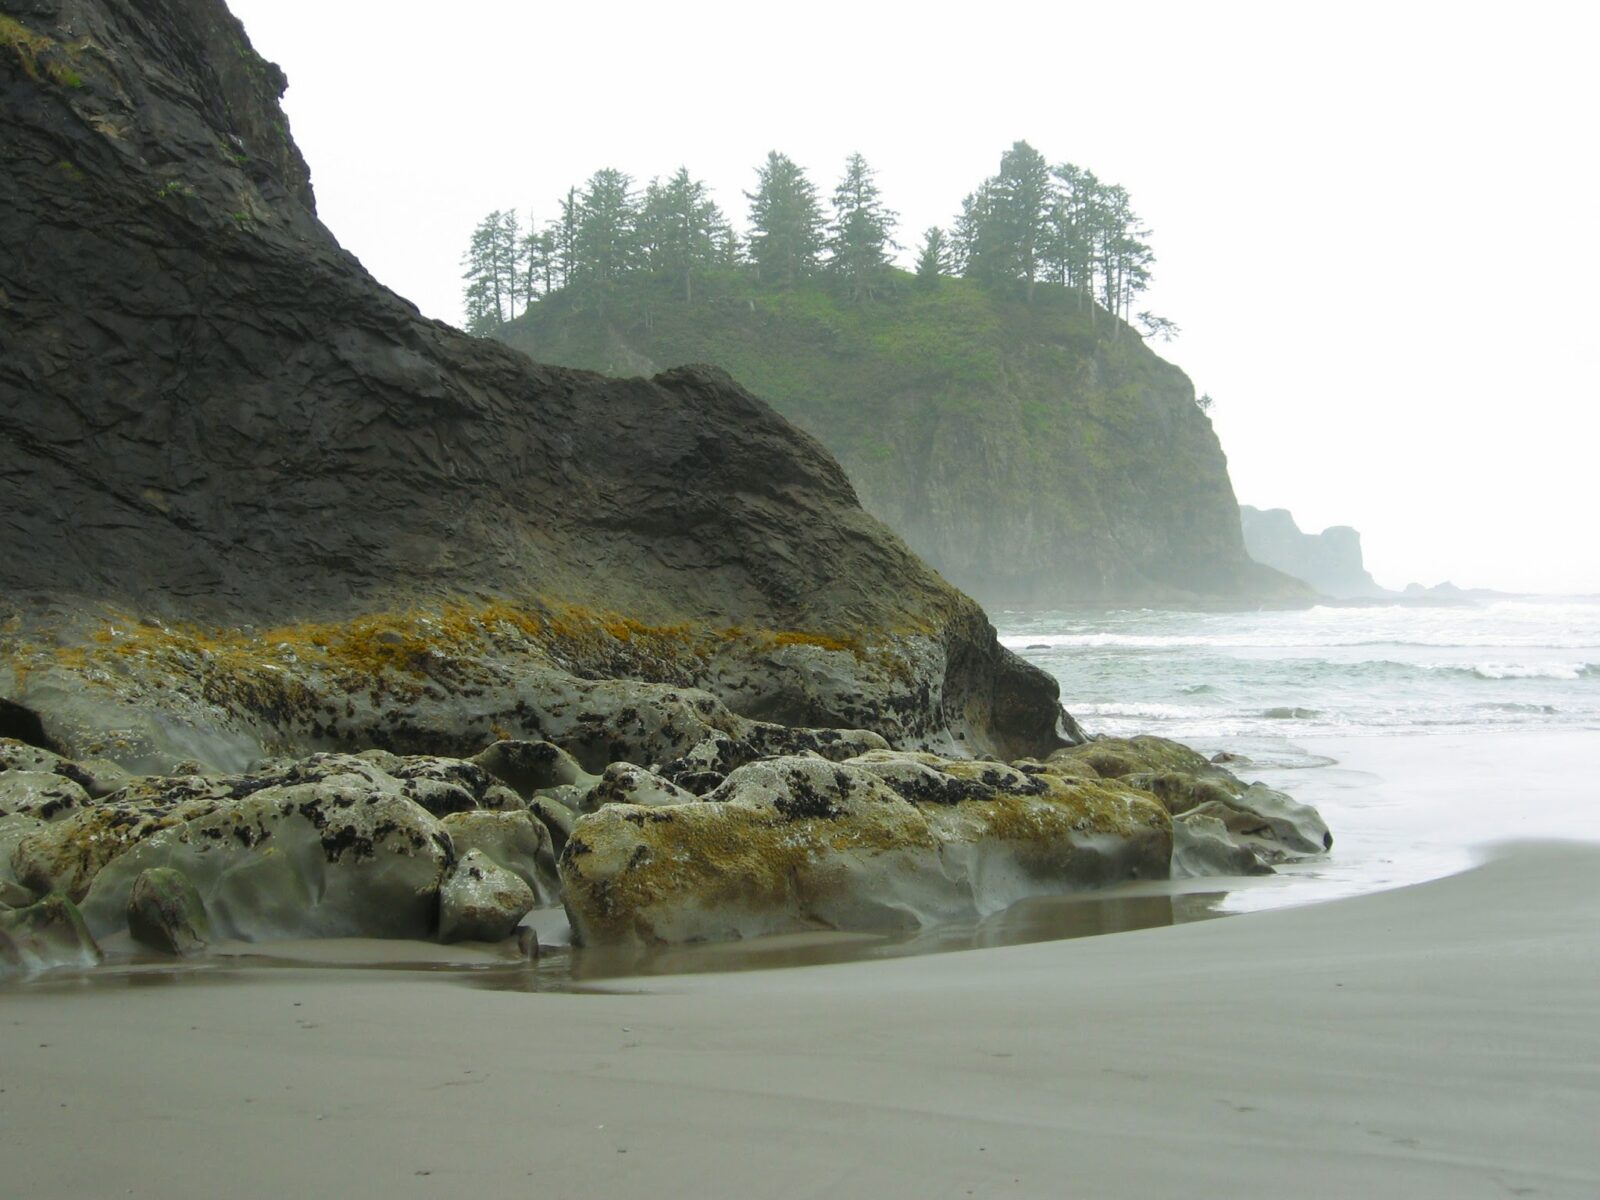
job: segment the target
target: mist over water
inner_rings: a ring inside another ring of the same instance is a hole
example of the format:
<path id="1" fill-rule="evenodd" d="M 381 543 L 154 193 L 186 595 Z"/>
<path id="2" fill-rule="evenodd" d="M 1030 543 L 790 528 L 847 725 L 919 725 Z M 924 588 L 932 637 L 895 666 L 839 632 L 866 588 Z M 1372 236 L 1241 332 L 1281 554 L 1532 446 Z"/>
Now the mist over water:
<path id="1" fill-rule="evenodd" d="M 1514 598 L 1450 606 L 1317 607 L 1298 611 L 1205 613 L 1129 610 L 1106 612 L 1000 612 L 995 618 L 1004 643 L 1061 680 L 1063 702 L 1089 732 L 1123 736 L 1143 732 L 1190 740 L 1538 729 L 1600 729 L 1600 597 Z"/>

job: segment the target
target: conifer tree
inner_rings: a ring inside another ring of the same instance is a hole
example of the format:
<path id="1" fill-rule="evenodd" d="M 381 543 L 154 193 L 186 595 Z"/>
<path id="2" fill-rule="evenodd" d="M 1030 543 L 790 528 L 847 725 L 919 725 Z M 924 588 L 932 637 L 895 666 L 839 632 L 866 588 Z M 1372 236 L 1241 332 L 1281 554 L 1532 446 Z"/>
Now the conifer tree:
<path id="1" fill-rule="evenodd" d="M 815 272 L 823 241 L 824 220 L 818 203 L 816 190 L 800 167 L 784 155 L 773 150 L 758 171 L 757 191 L 745 195 L 751 203 L 750 216 L 749 253 L 757 268 L 758 277 L 766 282 L 793 285 Z"/>
<path id="2" fill-rule="evenodd" d="M 636 256 L 636 232 L 637 212 L 628 175 L 611 168 L 603 168 L 593 175 L 578 196 L 574 236 L 574 267 L 577 280 L 588 294 L 599 294 L 617 282 L 633 264 Z"/>
<path id="3" fill-rule="evenodd" d="M 847 158 L 844 174 L 833 195 L 834 217 L 828 228 L 829 269 L 845 281 L 851 300 L 858 301 L 869 298 L 889 262 L 888 249 L 897 248 L 890 238 L 898 215 L 884 207 L 872 170 L 858 152 Z"/>
<path id="4" fill-rule="evenodd" d="M 519 227 L 515 210 L 497 210 L 487 215 L 476 227 L 463 260 L 464 302 L 467 331 L 476 334 L 488 334 L 517 315 L 519 242 Z"/>
<path id="5" fill-rule="evenodd" d="M 681 167 L 664 185 L 655 179 L 648 185 L 639 218 L 639 240 L 649 271 L 671 280 L 685 302 L 693 302 L 694 280 L 716 261 L 717 251 L 716 238 L 725 223 L 705 184 L 692 178 L 686 167 Z"/>
<path id="6" fill-rule="evenodd" d="M 947 272 L 949 264 L 949 254 L 944 231 L 939 226 L 932 226 L 924 233 L 922 246 L 919 250 L 916 267 L 916 276 L 919 288 L 930 289 L 936 286 L 940 278 Z"/>
<path id="7" fill-rule="evenodd" d="M 989 282 L 1006 277 L 1007 256 L 1004 252 L 996 211 L 995 190 L 993 180 L 987 180 L 964 199 L 961 212 L 956 220 L 952 242 L 952 267 L 964 277 Z"/>
<path id="8" fill-rule="evenodd" d="M 1003 269 L 1005 275 L 1024 282 L 1026 299 L 1031 302 L 1051 230 L 1051 214 L 1054 198 L 1049 167 L 1042 155 L 1025 141 L 1018 141 L 1002 156 L 999 173 L 994 180 L 995 216 L 999 224 L 998 235 L 1008 261 Z"/>
<path id="9" fill-rule="evenodd" d="M 554 237 L 549 227 L 542 231 L 533 230 L 531 220 L 529 232 L 522 238 L 520 249 L 520 264 L 522 283 L 522 296 L 525 309 L 530 306 L 540 297 L 554 290 L 553 279 L 555 267 Z"/>

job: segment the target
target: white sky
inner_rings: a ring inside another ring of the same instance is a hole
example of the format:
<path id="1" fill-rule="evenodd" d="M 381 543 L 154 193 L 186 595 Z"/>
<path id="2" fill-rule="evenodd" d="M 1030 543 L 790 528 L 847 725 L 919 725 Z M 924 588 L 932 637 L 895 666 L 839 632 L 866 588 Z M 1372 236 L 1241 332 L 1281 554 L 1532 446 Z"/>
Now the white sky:
<path id="1" fill-rule="evenodd" d="M 1362 531 L 1369 567 L 1389 587 L 1416 580 L 1513 589 L 1600 591 L 1600 535 L 1592 472 L 1600 453 L 1595 134 L 1600 6 L 1589 4 L 988 3 L 973 5 L 675 3 L 535 4 L 505 0 L 230 0 L 259 50 L 288 72 L 291 129 L 311 166 L 323 221 L 378 277 L 437 318 L 459 320 L 459 257 L 478 218 L 501 206 L 549 219 L 564 189 L 611 165 L 642 181 L 686 163 L 741 225 L 756 165 L 775 147 L 797 160 L 828 195 L 848 152 L 866 155 L 911 247 L 929 224 L 949 225 L 962 200 L 1016 138 L 1126 186 L 1153 233 L 1157 272 L 1148 307 L 1179 322 L 1183 336 L 1158 348 L 1217 400 L 1213 413 L 1241 502 L 1292 509 L 1303 529 L 1350 523 Z"/>

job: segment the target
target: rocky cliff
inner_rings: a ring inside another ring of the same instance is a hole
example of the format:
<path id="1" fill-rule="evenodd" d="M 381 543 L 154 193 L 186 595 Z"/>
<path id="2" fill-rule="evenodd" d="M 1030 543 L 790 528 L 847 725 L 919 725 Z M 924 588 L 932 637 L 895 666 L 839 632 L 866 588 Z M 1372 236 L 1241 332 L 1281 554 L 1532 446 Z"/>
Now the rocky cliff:
<path id="1" fill-rule="evenodd" d="M 469 754 L 497 736 L 550 736 L 596 765 L 628 753 L 671 757 L 705 733 L 748 732 L 750 721 L 873 729 L 896 744 L 1006 754 L 1041 753 L 1062 742 L 1055 683 L 999 647 L 983 614 L 859 507 L 848 479 L 823 449 L 717 370 L 685 369 L 627 381 L 542 365 L 433 321 L 374 281 L 317 220 L 309 175 L 278 104 L 285 77 L 257 54 L 221 0 L 8 0 L 0 25 L 0 625 L 1 731 L 153 771 L 187 760 L 234 770 L 259 753 L 361 747 Z M 610 678 L 652 681 L 655 691 L 606 690 Z"/>
<path id="2" fill-rule="evenodd" d="M 1329 527 L 1318 534 L 1302 533 L 1288 509 L 1262 510 L 1242 504 L 1239 516 L 1245 545 L 1252 558 L 1304 582 L 1325 596 L 1344 599 L 1375 598 L 1390 594 L 1379 586 L 1364 566 L 1359 532 L 1348 526 Z"/>
<path id="3" fill-rule="evenodd" d="M 708 281 L 702 300 L 690 306 L 642 291 L 609 296 L 605 312 L 577 309 L 559 293 L 502 330 L 504 340 L 543 360 L 632 375 L 691 360 L 717 363 L 822 441 L 843 464 L 866 506 L 954 583 L 994 606 L 1052 606 L 1079 602 L 1220 603 L 1294 602 L 1308 596 L 1302 586 L 1252 562 L 1245 552 L 1224 453 L 1185 373 L 1155 355 L 1131 328 L 1059 289 L 1040 287 L 1031 304 L 995 296 L 968 280 L 944 279 L 930 292 L 902 276 L 897 291 L 865 304 L 845 303 L 821 282 L 794 290 L 763 289 L 746 280 Z"/>

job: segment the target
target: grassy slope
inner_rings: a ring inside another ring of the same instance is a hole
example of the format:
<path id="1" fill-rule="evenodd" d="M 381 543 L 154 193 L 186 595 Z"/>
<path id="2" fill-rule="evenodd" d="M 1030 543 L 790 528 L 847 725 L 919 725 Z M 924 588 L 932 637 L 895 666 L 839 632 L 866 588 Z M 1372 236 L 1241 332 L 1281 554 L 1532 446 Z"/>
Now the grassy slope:
<path id="1" fill-rule="evenodd" d="M 1058 289 L 1041 287 L 1032 304 L 996 297 L 967 281 L 948 279 L 929 291 L 900 275 L 884 297 L 854 305 L 822 285 L 770 292 L 739 276 L 712 280 L 694 305 L 685 305 L 644 284 L 615 295 L 600 309 L 577 310 L 560 298 L 543 303 L 504 331 L 504 339 L 539 359 L 622 374 L 641 374 L 685 362 L 713 362 L 824 442 L 849 471 L 864 502 L 956 583 L 992 602 L 1052 603 L 1104 599 L 1183 599 L 1188 595 L 1257 598 L 1280 589 L 1245 560 L 1225 459 L 1183 373 L 1152 354 L 1133 331 Z"/>

